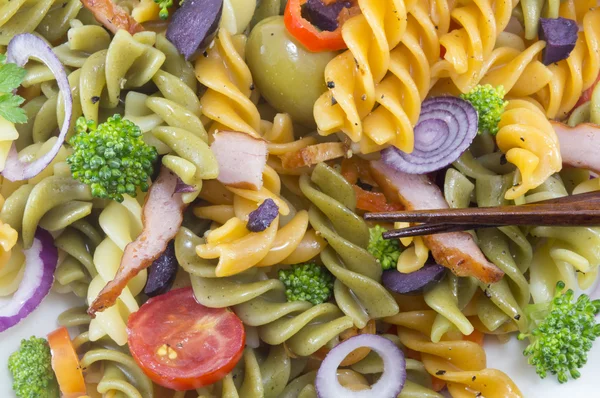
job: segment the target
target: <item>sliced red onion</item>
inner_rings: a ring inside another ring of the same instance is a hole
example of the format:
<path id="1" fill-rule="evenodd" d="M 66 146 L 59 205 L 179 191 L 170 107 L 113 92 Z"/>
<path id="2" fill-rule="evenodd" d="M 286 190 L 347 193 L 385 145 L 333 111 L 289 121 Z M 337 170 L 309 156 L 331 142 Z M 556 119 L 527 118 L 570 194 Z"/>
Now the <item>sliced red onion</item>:
<path id="1" fill-rule="evenodd" d="M 438 282 L 445 276 L 445 269 L 443 266 L 436 264 L 427 264 L 418 270 L 410 273 L 402 273 L 394 269 L 384 271 L 382 275 L 382 283 L 385 287 L 393 292 L 403 294 L 413 294 L 421 292 L 425 287 Z"/>
<path id="2" fill-rule="evenodd" d="M 175 193 L 186 193 L 195 192 L 196 190 L 194 187 L 185 183 L 179 178 L 178 178 L 175 190 Z"/>
<path id="3" fill-rule="evenodd" d="M 268 198 L 260 204 L 258 208 L 250 213 L 248 218 L 247 229 L 252 232 L 261 232 L 267 229 L 279 214 L 279 208 L 275 202 L 272 199 Z"/>
<path id="4" fill-rule="evenodd" d="M 171 240 L 164 251 L 152 264 L 149 268 L 148 276 L 146 284 L 144 288 L 144 293 L 151 298 L 165 293 L 171 290 L 176 278 L 179 266 L 175 254 L 174 240 Z"/>
<path id="5" fill-rule="evenodd" d="M 32 311 L 36 309 L 49 292 L 52 286 L 54 279 L 54 273 L 56 269 L 58 261 L 58 251 L 54 244 L 52 236 L 45 230 L 38 228 L 35 235 L 31 248 L 24 251 L 26 257 L 24 275 L 19 287 L 12 297 L 4 299 L 0 302 L 0 333 L 15 325 L 28 316 Z"/>
<path id="6" fill-rule="evenodd" d="M 39 60 L 47 66 L 54 75 L 64 102 L 65 116 L 58 139 L 50 150 L 44 155 L 30 163 L 24 163 L 20 160 L 14 143 L 10 149 L 2 175 L 10 181 L 19 181 L 31 179 L 37 175 L 48 166 L 57 155 L 69 129 L 72 115 L 73 102 L 67 75 L 61 62 L 44 40 L 30 33 L 18 34 L 9 42 L 6 54 L 7 62 L 14 63 L 22 67 L 26 64 L 30 57 Z"/>
<path id="7" fill-rule="evenodd" d="M 339 344 L 329 351 L 318 370 L 315 385 L 319 398 L 370 398 L 375 397 L 388 398 L 397 397 L 403 388 L 406 380 L 406 364 L 403 352 L 391 341 L 378 335 L 365 334 L 352 337 Z M 383 362 L 383 373 L 379 379 L 369 390 L 355 391 L 347 389 L 340 384 L 337 378 L 338 367 L 348 354 L 358 348 L 366 347 L 379 354 Z"/>
<path id="8" fill-rule="evenodd" d="M 414 150 L 411 154 L 405 153 L 394 147 L 389 147 L 381 152 L 383 162 L 396 170 L 411 174 L 426 174 L 444 168 L 459 158 L 464 151 L 468 148 L 477 134 L 478 128 L 478 116 L 476 111 L 470 103 L 457 97 L 444 96 L 427 99 L 423 102 L 419 120 L 414 129 Z"/>

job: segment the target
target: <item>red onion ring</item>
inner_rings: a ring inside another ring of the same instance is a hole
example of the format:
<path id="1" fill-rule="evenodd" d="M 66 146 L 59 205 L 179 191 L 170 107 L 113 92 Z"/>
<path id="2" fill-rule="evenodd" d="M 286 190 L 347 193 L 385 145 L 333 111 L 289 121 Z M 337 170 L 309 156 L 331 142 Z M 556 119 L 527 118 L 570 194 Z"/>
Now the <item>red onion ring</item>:
<path id="1" fill-rule="evenodd" d="M 24 251 L 26 257 L 25 262 L 25 269 L 23 278 L 17 290 L 12 297 L 0 301 L 0 333 L 15 325 L 25 318 L 36 309 L 49 292 L 54 281 L 54 275 L 58 262 L 58 251 L 54 244 L 52 236 L 45 230 L 38 228 L 31 248 Z"/>
<path id="2" fill-rule="evenodd" d="M 406 364 L 403 352 L 391 341 L 378 335 L 364 334 L 352 337 L 339 344 L 329 351 L 318 370 L 315 385 L 319 398 L 370 398 L 374 397 L 383 398 L 396 398 L 403 388 L 406 380 Z M 384 370 L 378 381 L 367 390 L 359 391 L 352 391 L 342 386 L 337 379 L 337 371 L 339 366 L 348 354 L 358 348 L 367 347 L 378 354 L 383 359 Z"/>
<path id="3" fill-rule="evenodd" d="M 73 101 L 67 75 L 62 64 L 44 40 L 30 33 L 18 34 L 9 42 L 6 55 L 7 61 L 23 67 L 31 56 L 39 60 L 49 68 L 55 77 L 64 102 L 65 116 L 58 139 L 50 150 L 44 155 L 30 163 L 25 163 L 20 161 L 14 142 L 9 152 L 4 170 L 1 174 L 10 181 L 21 181 L 33 178 L 48 166 L 57 155 L 65 139 L 70 126 L 73 108 Z"/>
<path id="4" fill-rule="evenodd" d="M 192 186 L 185 183 L 178 177 L 176 186 L 175 191 L 175 193 L 188 193 L 195 192 L 196 188 Z"/>
<path id="5" fill-rule="evenodd" d="M 431 98 L 423 102 L 419 120 L 414 129 L 414 150 L 411 154 L 405 153 L 394 147 L 389 147 L 381 152 L 383 162 L 389 166 L 399 171 L 411 174 L 426 174 L 444 168 L 459 158 L 464 151 L 468 148 L 477 134 L 478 128 L 478 116 L 476 111 L 470 103 L 457 97 L 444 96 Z"/>

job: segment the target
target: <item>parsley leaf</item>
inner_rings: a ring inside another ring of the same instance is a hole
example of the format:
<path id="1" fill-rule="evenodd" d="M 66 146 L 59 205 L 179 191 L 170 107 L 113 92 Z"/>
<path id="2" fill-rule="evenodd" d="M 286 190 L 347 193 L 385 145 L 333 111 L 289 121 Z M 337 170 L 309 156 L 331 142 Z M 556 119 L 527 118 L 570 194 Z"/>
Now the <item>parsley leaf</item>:
<path id="1" fill-rule="evenodd" d="M 22 108 L 18 107 L 24 102 L 24 98 L 19 96 L 8 93 L 0 95 L 0 116 L 12 123 L 24 123 L 28 120 L 25 112 Z"/>
<path id="2" fill-rule="evenodd" d="M 26 70 L 12 63 L 8 63 L 0 66 L 0 92 L 6 93 L 11 92 L 16 89 L 20 86 L 26 74 Z"/>
<path id="3" fill-rule="evenodd" d="M 6 63 L 6 56 L 0 53 L 0 116 L 12 123 L 25 123 L 27 120 L 27 116 L 24 110 L 20 106 L 25 100 L 21 97 L 11 93 L 20 86 L 26 74 L 26 70 L 12 63 Z"/>

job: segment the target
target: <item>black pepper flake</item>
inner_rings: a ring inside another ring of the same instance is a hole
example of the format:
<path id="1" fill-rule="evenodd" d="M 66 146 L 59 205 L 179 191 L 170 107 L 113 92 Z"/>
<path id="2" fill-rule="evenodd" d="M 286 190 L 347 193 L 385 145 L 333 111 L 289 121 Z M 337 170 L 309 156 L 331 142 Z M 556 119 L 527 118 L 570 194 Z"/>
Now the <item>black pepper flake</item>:
<path id="1" fill-rule="evenodd" d="M 476 395 L 476 397 L 481 397 L 482 395 L 481 391 L 480 393 L 479 391 Z"/>
<path id="2" fill-rule="evenodd" d="M 335 97 L 332 96 L 331 100 L 331 104 L 332 106 L 337 104 L 337 99 L 336 101 Z"/>
<path id="3" fill-rule="evenodd" d="M 96 104 L 100 99 L 100 97 L 98 96 L 95 96 L 91 97 L 91 100 L 92 104 Z"/>
<path id="4" fill-rule="evenodd" d="M 503 154 L 502 156 L 501 154 L 500 161 L 500 165 L 504 165 L 507 164 L 507 159 L 505 154 Z"/>
<path id="5" fill-rule="evenodd" d="M 254 90 L 255 89 L 255 85 L 256 84 L 252 83 L 250 85 L 250 90 Z"/>
<path id="6" fill-rule="evenodd" d="M 484 294 L 487 298 L 491 298 L 492 297 L 490 292 L 486 289 L 485 291 L 484 289 Z"/>
<path id="7" fill-rule="evenodd" d="M 435 29 L 437 30 L 440 28 L 436 25 L 435 24 Z"/>
<path id="8" fill-rule="evenodd" d="M 367 99 L 366 93 L 365 95 L 364 93 L 361 97 L 361 100 L 364 101 Z"/>
<path id="9" fill-rule="evenodd" d="M 521 316 L 522 315 L 518 314 L 514 316 L 515 321 L 516 320 L 520 320 Z"/>
<path id="10" fill-rule="evenodd" d="M 331 89 L 335 88 L 335 83 L 332 81 L 327 81 L 327 86 L 330 90 Z"/>
<path id="11" fill-rule="evenodd" d="M 476 376 L 473 376 L 472 379 L 472 381 L 475 381 L 476 380 Z"/>
<path id="12" fill-rule="evenodd" d="M 66 7 L 68 3 L 66 2 L 64 2 L 61 7 L 64 8 Z"/>
<path id="13" fill-rule="evenodd" d="M 436 372 L 436 375 L 441 376 L 445 374 L 447 372 L 444 370 L 440 370 Z"/>
<path id="14" fill-rule="evenodd" d="M 520 140 L 523 142 L 525 142 L 525 139 L 522 137 L 520 137 Z"/>
<path id="15" fill-rule="evenodd" d="M 204 57 L 208 57 L 208 52 L 206 51 L 204 51 L 203 54 Z"/>

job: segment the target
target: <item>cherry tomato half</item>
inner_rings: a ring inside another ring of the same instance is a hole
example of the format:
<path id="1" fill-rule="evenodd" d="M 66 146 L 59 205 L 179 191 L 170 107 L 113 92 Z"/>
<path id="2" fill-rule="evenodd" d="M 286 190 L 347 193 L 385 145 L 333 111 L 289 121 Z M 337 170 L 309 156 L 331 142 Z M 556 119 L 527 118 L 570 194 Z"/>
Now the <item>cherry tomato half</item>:
<path id="1" fill-rule="evenodd" d="M 217 309 L 205 307 L 196 301 L 191 288 L 181 288 L 150 299 L 136 312 L 129 317 L 127 330 L 129 347 L 133 357 L 148 377 L 161 386 L 181 391 L 194 389 L 214 383 L 227 375 L 241 358 L 245 343 L 245 331 L 241 321 L 229 308 Z"/>
<path id="2" fill-rule="evenodd" d="M 86 386 L 80 365 L 78 356 L 72 344 L 68 331 L 64 326 L 48 334 L 48 341 L 51 351 L 51 364 L 56 376 L 63 397 L 68 398 L 80 397 L 86 394 Z"/>

